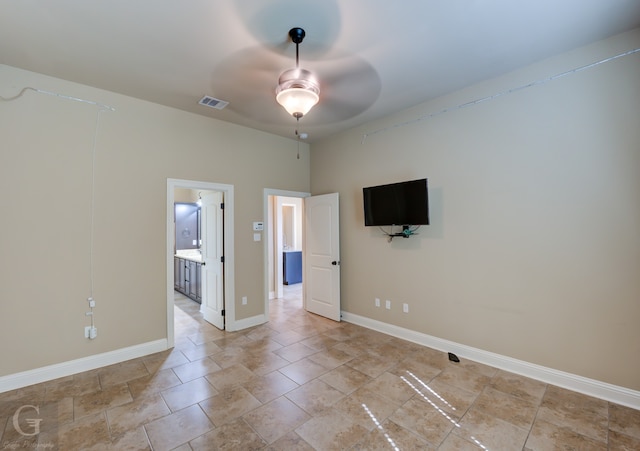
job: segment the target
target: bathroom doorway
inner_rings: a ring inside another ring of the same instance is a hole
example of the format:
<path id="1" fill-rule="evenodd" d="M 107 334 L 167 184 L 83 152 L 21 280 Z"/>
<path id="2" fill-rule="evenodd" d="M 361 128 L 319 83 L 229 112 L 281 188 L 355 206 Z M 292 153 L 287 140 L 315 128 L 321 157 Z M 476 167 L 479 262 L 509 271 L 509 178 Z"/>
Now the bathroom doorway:
<path id="1" fill-rule="evenodd" d="M 234 243 L 233 224 L 234 219 L 233 198 L 233 186 L 231 185 L 186 180 L 168 179 L 167 184 L 167 338 L 169 348 L 174 345 L 174 306 L 175 272 L 176 239 L 174 217 L 174 206 L 177 198 L 188 193 L 198 193 L 205 201 L 207 196 L 218 195 L 224 204 L 224 213 L 221 226 L 214 229 L 215 242 L 221 243 L 216 247 L 222 250 L 223 257 L 220 263 L 223 267 L 220 272 L 221 282 L 217 285 L 222 286 L 217 304 L 222 305 L 220 311 L 224 310 L 224 323 L 222 327 L 227 330 L 235 330 L 235 306 L 233 302 L 235 294 L 233 260 Z M 206 305 L 204 291 L 202 305 Z M 189 198 L 195 202 L 200 200 L 195 198 Z M 202 236 L 206 236 L 203 230 Z M 203 278 L 207 275 L 203 273 Z"/>
<path id="2" fill-rule="evenodd" d="M 302 297 L 304 283 L 302 263 L 303 259 L 304 238 L 303 234 L 304 198 L 311 194 L 307 193 L 265 189 L 265 217 L 267 218 L 265 226 L 265 260 L 266 264 L 265 279 L 265 313 L 268 318 L 269 306 L 269 301 L 273 299 L 281 299 L 285 297 L 285 290 L 289 293 L 298 293 Z"/>

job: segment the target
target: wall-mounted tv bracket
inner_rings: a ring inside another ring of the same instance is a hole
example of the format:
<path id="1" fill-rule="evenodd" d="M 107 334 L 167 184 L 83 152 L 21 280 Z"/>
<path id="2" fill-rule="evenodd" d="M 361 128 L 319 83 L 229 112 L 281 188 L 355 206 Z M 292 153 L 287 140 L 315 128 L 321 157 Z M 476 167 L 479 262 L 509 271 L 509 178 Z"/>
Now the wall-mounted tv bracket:
<path id="1" fill-rule="evenodd" d="M 419 226 L 402 225 L 402 231 L 398 233 L 393 233 L 393 226 L 391 226 L 391 232 L 386 232 L 381 226 L 380 229 L 388 238 L 388 242 L 391 242 L 394 237 L 408 238 L 413 235 L 417 235 L 416 231 L 421 227 Z"/>

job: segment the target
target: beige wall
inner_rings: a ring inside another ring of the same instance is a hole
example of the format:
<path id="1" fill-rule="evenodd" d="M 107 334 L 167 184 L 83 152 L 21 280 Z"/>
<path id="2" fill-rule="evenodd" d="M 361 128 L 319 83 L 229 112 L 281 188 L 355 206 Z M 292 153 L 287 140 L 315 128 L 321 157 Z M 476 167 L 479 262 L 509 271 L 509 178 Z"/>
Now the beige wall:
<path id="1" fill-rule="evenodd" d="M 636 390 L 640 389 L 640 77 L 640 53 L 493 99 L 415 122 L 420 117 L 498 93 L 640 47 L 640 29 L 543 62 L 312 145 L 311 162 L 312 193 L 340 192 L 342 304 L 345 311 L 469 346 Z M 362 187 L 423 177 L 429 178 L 432 225 L 421 228 L 417 236 L 388 243 L 376 228 L 363 227 Z M 373 306 L 375 297 L 392 300 L 392 311 Z M 401 303 L 410 305 L 410 314 L 402 314 Z"/>
<path id="2" fill-rule="evenodd" d="M 15 373 L 166 338 L 166 194 L 168 177 L 234 185 L 236 320 L 264 313 L 263 242 L 253 242 L 252 221 L 263 220 L 263 188 L 309 192 L 309 146 L 303 142 L 300 159 L 296 159 L 297 142 L 127 97 L 0 65 L 0 96 L 11 97 L 27 86 L 111 105 L 117 110 L 101 113 L 96 135 L 97 106 L 30 91 L 14 101 L 0 103 L 0 178 L 2 218 L 0 229 L 0 342 L 0 376 Z M 98 339 L 90 341 L 83 337 L 92 272 Z M 93 269 L 91 273 L 91 244 L 92 153 L 95 135 L 95 164 Z M 248 306 L 240 305 L 240 296 L 248 296 Z"/>

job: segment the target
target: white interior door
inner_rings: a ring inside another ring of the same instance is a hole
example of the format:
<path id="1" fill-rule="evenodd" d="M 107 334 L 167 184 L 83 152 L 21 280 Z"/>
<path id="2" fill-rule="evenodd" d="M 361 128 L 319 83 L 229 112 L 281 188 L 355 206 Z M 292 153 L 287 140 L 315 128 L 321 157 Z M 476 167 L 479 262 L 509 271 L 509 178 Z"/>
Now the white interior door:
<path id="1" fill-rule="evenodd" d="M 314 196 L 305 198 L 305 221 L 304 280 L 305 298 L 307 311 L 329 318 L 336 321 L 340 321 L 340 259 L 339 236 L 339 203 L 338 192 L 324 195 Z"/>
<path id="2" fill-rule="evenodd" d="M 201 275 L 201 288 L 202 296 L 201 311 L 205 320 L 220 329 L 224 329 L 223 262 L 223 192 L 213 192 L 202 196 L 201 217 L 201 227 L 203 264 Z"/>

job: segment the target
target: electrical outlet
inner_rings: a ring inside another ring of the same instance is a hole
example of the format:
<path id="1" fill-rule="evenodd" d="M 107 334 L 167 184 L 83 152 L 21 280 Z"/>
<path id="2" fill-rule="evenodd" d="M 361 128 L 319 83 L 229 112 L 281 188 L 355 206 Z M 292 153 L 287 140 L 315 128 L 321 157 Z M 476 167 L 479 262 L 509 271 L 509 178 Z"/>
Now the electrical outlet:
<path id="1" fill-rule="evenodd" d="M 242 305 L 247 305 L 247 303 L 248 301 L 246 296 L 243 296 L 242 299 Z"/>
<path id="2" fill-rule="evenodd" d="M 91 326 L 86 326 L 84 329 L 84 334 L 85 338 L 89 338 L 90 336 L 90 334 Z"/>
<path id="3" fill-rule="evenodd" d="M 379 298 L 375 298 L 375 305 L 376 307 L 380 307 L 381 303 L 380 305 L 380 300 Z"/>
<path id="4" fill-rule="evenodd" d="M 409 311 L 409 307 L 407 303 L 403 303 L 403 311 L 404 313 L 408 313 Z"/>
<path id="5" fill-rule="evenodd" d="M 386 300 L 385 303 L 386 310 L 387 309 L 391 309 L 391 302 L 390 300 Z"/>
<path id="6" fill-rule="evenodd" d="M 89 334 L 89 338 L 91 339 L 95 339 L 97 336 L 97 328 L 95 327 L 90 327 Z"/>

